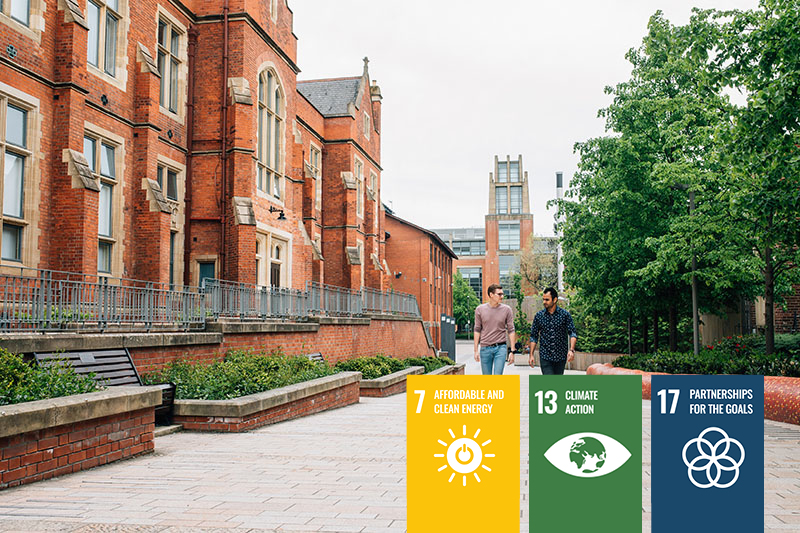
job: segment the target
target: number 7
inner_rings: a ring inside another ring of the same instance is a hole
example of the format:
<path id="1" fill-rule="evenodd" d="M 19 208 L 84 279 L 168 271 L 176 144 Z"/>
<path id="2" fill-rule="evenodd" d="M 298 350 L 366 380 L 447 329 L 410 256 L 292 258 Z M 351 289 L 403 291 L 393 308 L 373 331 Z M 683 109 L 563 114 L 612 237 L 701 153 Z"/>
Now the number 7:
<path id="1" fill-rule="evenodd" d="M 414 390 L 414 393 L 420 395 L 420 397 L 417 406 L 416 412 L 417 414 L 421 412 L 423 402 L 425 394 L 425 390 Z"/>

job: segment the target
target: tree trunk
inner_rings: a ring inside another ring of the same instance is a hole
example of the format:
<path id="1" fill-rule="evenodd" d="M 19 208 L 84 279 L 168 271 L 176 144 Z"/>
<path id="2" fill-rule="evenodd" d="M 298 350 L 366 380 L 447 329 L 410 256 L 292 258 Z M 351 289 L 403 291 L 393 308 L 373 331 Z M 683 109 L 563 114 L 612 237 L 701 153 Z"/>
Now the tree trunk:
<path id="1" fill-rule="evenodd" d="M 641 318 L 642 336 L 642 353 L 649 353 L 648 327 L 648 322 L 647 318 L 644 314 Z"/>
<path id="2" fill-rule="evenodd" d="M 669 351 L 677 351 L 677 308 L 675 304 L 671 304 L 668 309 L 669 337 Z"/>
<path id="3" fill-rule="evenodd" d="M 627 320 L 628 342 L 628 355 L 632 355 L 633 348 L 632 331 L 632 318 L 629 316 Z"/>
<path id="4" fill-rule="evenodd" d="M 659 318 L 658 311 L 653 311 L 653 351 L 655 352 L 659 350 Z"/>
<path id="5" fill-rule="evenodd" d="M 764 272 L 765 286 L 765 353 L 770 356 L 774 351 L 774 266 L 772 260 L 772 248 L 767 247 L 765 257 L 765 268 Z"/>

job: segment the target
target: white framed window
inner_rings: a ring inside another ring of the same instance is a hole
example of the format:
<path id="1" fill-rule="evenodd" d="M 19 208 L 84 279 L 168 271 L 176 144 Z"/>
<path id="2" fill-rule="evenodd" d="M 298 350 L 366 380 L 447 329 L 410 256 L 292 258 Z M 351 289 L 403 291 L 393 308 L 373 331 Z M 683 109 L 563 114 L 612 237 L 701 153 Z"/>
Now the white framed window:
<path id="1" fill-rule="evenodd" d="M 266 255 L 268 247 L 268 235 L 261 234 L 257 234 L 255 246 L 256 246 L 255 255 L 256 283 L 261 286 L 267 286 L 267 272 L 265 266 L 267 264 Z"/>
<path id="2" fill-rule="evenodd" d="M 2 261 L 23 262 L 23 238 L 29 224 L 25 207 L 26 170 L 33 155 L 29 145 L 29 109 L 15 102 L 10 102 L 0 94 L 0 117 L 3 117 L 0 133 L 0 147 L 3 156 L 0 165 L 3 177 L 2 190 L 3 209 L 2 214 Z"/>
<path id="3" fill-rule="evenodd" d="M 499 250 L 518 250 L 520 247 L 520 223 L 499 223 L 498 227 L 499 231 Z"/>
<path id="4" fill-rule="evenodd" d="M 256 235 L 256 249 L 255 260 L 257 285 L 264 286 L 282 287 L 288 285 L 289 241 L 281 236 L 276 234 L 259 231 Z"/>
<path id="5" fill-rule="evenodd" d="M 500 186 L 495 188 L 495 207 L 496 213 L 500 214 L 504 214 L 508 213 L 508 188 L 505 186 Z"/>
<path id="6" fill-rule="evenodd" d="M 179 200 L 178 195 L 178 180 L 179 172 L 162 164 L 157 165 L 157 181 L 160 186 L 163 193 L 166 198 L 177 202 Z"/>
<path id="7" fill-rule="evenodd" d="M 354 164 L 354 172 L 356 180 L 356 184 L 357 204 L 356 202 L 357 214 L 359 217 L 363 217 L 364 213 L 364 179 L 363 164 L 360 160 L 356 158 Z"/>
<path id="8" fill-rule="evenodd" d="M 321 169 L 322 161 L 320 148 L 319 148 L 312 144 L 309 151 L 309 159 L 308 163 L 315 181 L 315 204 L 318 211 L 322 209 L 322 196 L 323 192 L 322 187 L 322 176 Z"/>
<path id="9" fill-rule="evenodd" d="M 172 22 L 164 18 L 158 18 L 157 43 L 158 48 L 157 61 L 158 68 L 161 75 L 160 90 L 160 103 L 161 107 L 173 113 L 178 113 L 179 107 L 179 74 L 181 66 L 181 52 L 185 33 Z"/>
<path id="10" fill-rule="evenodd" d="M 282 153 L 283 126 L 284 128 L 283 113 L 284 104 L 282 88 L 277 77 L 270 68 L 259 75 L 258 96 L 257 127 L 257 142 L 256 157 L 257 161 L 256 184 L 258 190 L 278 199 L 282 197 L 283 184 L 281 166 L 283 160 Z"/>
<path id="11" fill-rule="evenodd" d="M 87 44 L 87 62 L 101 71 L 112 77 L 116 77 L 117 71 L 117 50 L 121 17 L 119 9 L 119 0 L 87 0 L 87 21 L 89 28 Z"/>
<path id="12" fill-rule="evenodd" d="M 497 182 L 502 183 L 508 182 L 508 164 L 505 160 L 501 162 L 498 162 L 497 173 Z"/>
<path id="13" fill-rule="evenodd" d="M 119 231 L 114 221 L 118 208 L 115 204 L 115 190 L 118 184 L 117 171 L 118 146 L 110 141 L 87 131 L 84 137 L 84 155 L 94 176 L 98 181 L 100 188 L 98 204 L 98 272 L 110 274 L 113 272 L 115 248 Z"/>
<path id="14" fill-rule="evenodd" d="M 287 243 L 285 241 L 278 239 L 273 236 L 271 240 L 270 267 L 270 285 L 275 287 L 284 286 L 283 280 L 285 269 L 284 265 L 286 258 L 288 247 Z"/>
<path id="15" fill-rule="evenodd" d="M 366 112 L 364 112 L 363 117 L 363 121 L 364 135 L 367 140 L 371 139 L 370 138 L 371 122 L 369 114 Z"/>
<path id="16" fill-rule="evenodd" d="M 520 214 L 522 211 L 522 186 L 510 186 L 510 214 Z"/>
<path id="17" fill-rule="evenodd" d="M 31 9 L 30 0 L 2 0 L 0 3 L 0 12 L 20 23 L 26 26 L 30 26 L 30 11 Z"/>
<path id="18" fill-rule="evenodd" d="M 377 173 L 370 171 L 370 187 L 372 191 L 374 198 L 374 206 L 373 227 L 377 233 L 378 225 L 379 210 L 378 197 Z"/>
<path id="19" fill-rule="evenodd" d="M 508 163 L 509 167 L 509 180 L 507 181 L 514 182 L 520 182 L 519 161 L 511 161 Z"/>

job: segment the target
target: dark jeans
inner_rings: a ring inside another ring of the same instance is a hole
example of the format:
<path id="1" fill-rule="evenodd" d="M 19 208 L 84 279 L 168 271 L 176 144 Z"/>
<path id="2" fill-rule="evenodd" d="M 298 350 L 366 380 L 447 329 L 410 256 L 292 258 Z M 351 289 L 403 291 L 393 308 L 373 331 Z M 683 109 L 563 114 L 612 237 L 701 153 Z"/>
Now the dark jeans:
<path id="1" fill-rule="evenodd" d="M 566 364 L 566 360 L 560 361 L 552 361 L 541 359 L 540 362 L 541 370 L 543 375 L 563 375 L 565 368 Z"/>

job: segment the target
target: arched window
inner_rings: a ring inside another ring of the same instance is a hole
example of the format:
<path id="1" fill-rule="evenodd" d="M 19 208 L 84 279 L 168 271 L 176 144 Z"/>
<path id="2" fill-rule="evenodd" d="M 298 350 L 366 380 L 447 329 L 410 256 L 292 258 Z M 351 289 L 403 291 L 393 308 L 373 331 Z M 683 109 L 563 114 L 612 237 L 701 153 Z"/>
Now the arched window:
<path id="1" fill-rule="evenodd" d="M 282 117 L 284 104 L 280 85 L 277 77 L 271 70 L 267 70 L 259 76 L 258 99 L 258 112 L 257 169 L 256 184 L 258 190 L 276 198 L 281 199 L 283 186 L 281 169 L 282 161 L 283 118 Z"/>

